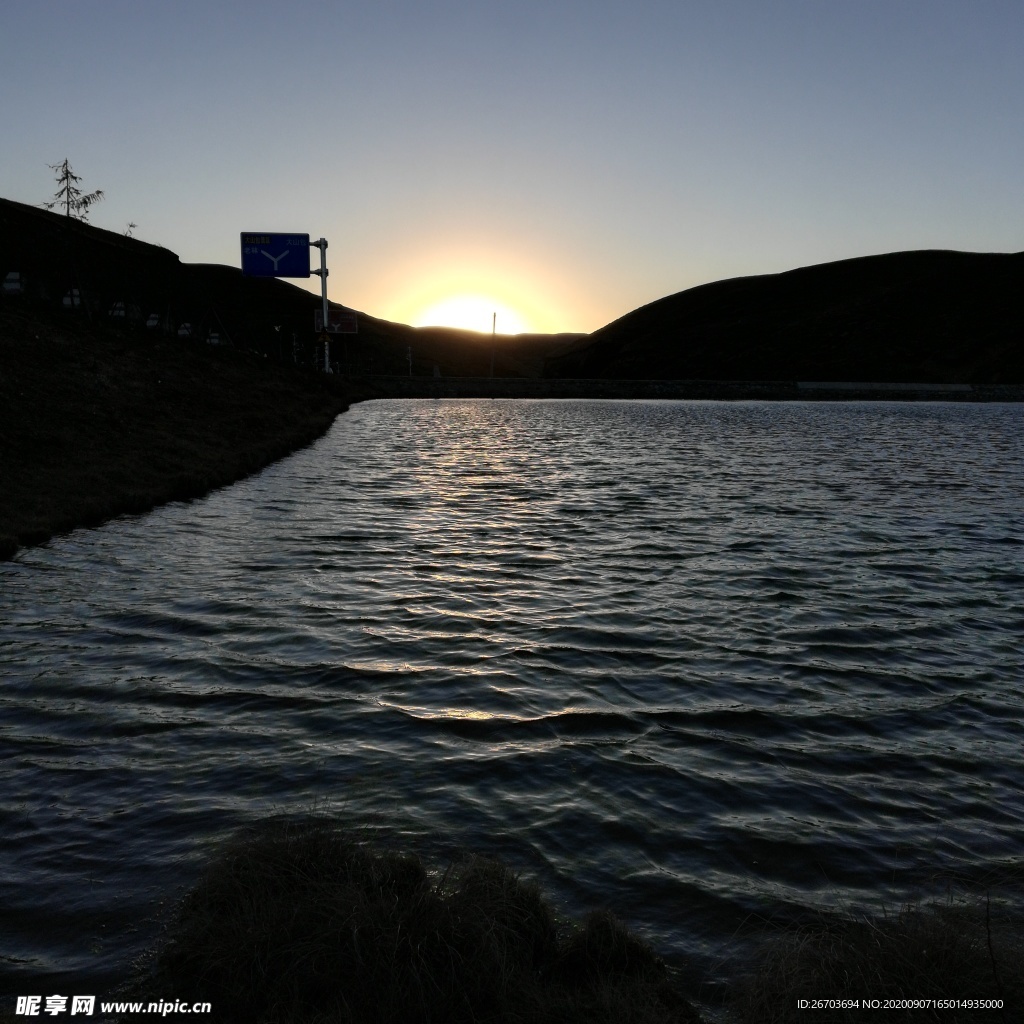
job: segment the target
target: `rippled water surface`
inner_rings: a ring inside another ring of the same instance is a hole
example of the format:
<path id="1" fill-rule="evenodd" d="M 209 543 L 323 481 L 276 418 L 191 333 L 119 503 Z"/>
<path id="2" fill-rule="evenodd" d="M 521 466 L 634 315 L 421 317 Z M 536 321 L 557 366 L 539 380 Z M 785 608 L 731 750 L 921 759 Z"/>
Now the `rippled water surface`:
<path id="1" fill-rule="evenodd" d="M 1020 857 L 1024 834 L 1021 755 L 1024 741 L 1024 409 L 1020 405 L 524 401 L 375 401 L 352 407 L 315 446 L 205 500 L 73 534 L 0 567 L 1 973 L 21 992 L 27 976 L 60 971 L 113 975 L 154 937 L 150 917 L 192 880 L 218 839 L 258 817 L 320 805 L 438 859 L 463 848 L 495 854 L 532 875 L 566 912 L 608 905 L 668 954 L 711 970 L 747 915 L 906 897 L 936 870 L 979 877 Z"/>

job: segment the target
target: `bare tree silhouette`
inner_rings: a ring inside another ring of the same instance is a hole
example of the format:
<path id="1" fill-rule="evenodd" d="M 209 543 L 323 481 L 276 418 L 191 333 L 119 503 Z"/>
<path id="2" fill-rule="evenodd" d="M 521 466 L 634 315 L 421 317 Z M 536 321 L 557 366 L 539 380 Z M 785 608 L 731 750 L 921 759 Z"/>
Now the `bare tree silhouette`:
<path id="1" fill-rule="evenodd" d="M 77 186 L 82 179 L 72 171 L 67 158 L 61 164 L 47 165 L 57 173 L 56 180 L 60 187 L 54 196 L 54 200 L 41 204 L 47 209 L 63 206 L 67 216 L 87 221 L 89 207 L 102 199 L 104 194 L 102 190 L 97 190 L 91 193 L 84 193 Z"/>

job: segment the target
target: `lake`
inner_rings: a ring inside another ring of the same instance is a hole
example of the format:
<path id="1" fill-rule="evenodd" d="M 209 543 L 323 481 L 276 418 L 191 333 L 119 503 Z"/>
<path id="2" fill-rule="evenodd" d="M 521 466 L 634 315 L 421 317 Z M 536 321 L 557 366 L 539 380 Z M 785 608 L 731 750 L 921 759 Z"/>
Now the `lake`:
<path id="1" fill-rule="evenodd" d="M 1024 825 L 1024 404 L 650 401 L 408 400 L 356 404 L 314 446 L 209 497 L 74 533 L 0 565 L 1 975 L 5 992 L 42 992 L 42 984 L 90 978 L 97 996 L 155 936 L 154 920 L 193 880 L 219 841 L 242 825 L 275 814 L 327 809 L 380 841 L 419 850 L 438 864 L 463 849 L 496 855 L 528 875 L 568 914 L 607 905 L 672 961 L 683 959 L 711 983 L 729 977 L 731 955 L 758 923 L 794 920 L 809 907 L 879 908 L 883 901 L 942 895 L 949 877 L 980 886 L 1021 865 Z"/>

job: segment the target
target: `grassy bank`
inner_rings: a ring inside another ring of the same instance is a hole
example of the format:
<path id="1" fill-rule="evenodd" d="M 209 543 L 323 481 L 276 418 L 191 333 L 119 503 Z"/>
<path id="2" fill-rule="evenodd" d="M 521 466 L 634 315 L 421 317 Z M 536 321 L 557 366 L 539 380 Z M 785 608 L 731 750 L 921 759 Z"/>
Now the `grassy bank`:
<path id="1" fill-rule="evenodd" d="M 687 991 L 654 951 L 607 912 L 594 912 L 577 922 L 556 914 L 537 888 L 494 860 L 471 857 L 432 872 L 413 854 L 372 848 L 336 822 L 322 818 L 270 822 L 227 841 L 169 921 L 162 941 L 123 998 L 212 1003 L 214 1020 L 258 1024 L 453 1022 L 508 1024 L 696 1024 L 700 992 Z M 1001 1000 L 1004 1008 L 906 1006 L 877 1011 L 888 1021 L 998 1022 L 1019 1020 L 1024 1001 L 1024 931 L 1019 923 L 982 901 L 946 901 L 942 906 L 907 908 L 888 916 L 820 915 L 797 928 L 767 930 L 758 955 L 732 965 L 735 981 L 728 1004 L 712 1010 L 716 1020 L 741 1024 L 845 1022 L 872 1016 L 863 1000 Z M 859 1000 L 858 1008 L 802 1009 L 800 1000 Z"/>
<path id="2" fill-rule="evenodd" d="M 987 897 L 977 897 L 902 908 L 880 914 L 818 914 L 802 925 L 764 936 L 754 961 L 738 976 L 730 1009 L 732 1019 L 741 1024 L 845 1024 L 880 1014 L 887 1021 L 944 1022 L 951 1024 L 1024 1020 L 1024 922 L 1007 916 L 1001 907 L 994 908 Z"/>
<path id="3" fill-rule="evenodd" d="M 577 1022 L 591 1024 L 646 1024 L 699 1021 L 699 1014 L 676 989 L 663 962 L 609 913 L 592 913 L 579 924 L 559 919 L 536 888 L 496 861 L 473 856 L 432 874 L 415 855 L 372 849 L 327 820 L 272 824 L 230 841 L 182 903 L 149 973 L 133 989 L 136 998 L 211 1002 L 217 1021 L 242 1024 L 352 1021 L 373 1024 L 416 1022 Z"/>
<path id="4" fill-rule="evenodd" d="M 0 558 L 10 558 L 19 546 L 37 544 L 76 527 L 97 525 L 119 514 L 142 512 L 168 501 L 191 499 L 250 474 L 321 435 L 349 402 L 342 385 L 334 379 L 277 366 L 255 355 L 119 331 L 69 315 L 9 310 L 0 311 L 0 541 Z"/>

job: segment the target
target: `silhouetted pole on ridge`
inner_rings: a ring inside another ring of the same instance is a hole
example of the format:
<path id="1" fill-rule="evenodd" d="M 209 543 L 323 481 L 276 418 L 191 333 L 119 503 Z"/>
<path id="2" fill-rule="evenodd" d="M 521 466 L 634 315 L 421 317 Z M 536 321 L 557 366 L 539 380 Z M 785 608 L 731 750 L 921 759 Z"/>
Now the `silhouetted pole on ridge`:
<path id="1" fill-rule="evenodd" d="M 489 376 L 493 379 L 494 373 L 495 352 L 496 340 L 496 311 L 492 315 L 492 340 L 490 366 L 490 372 Z"/>
<path id="2" fill-rule="evenodd" d="M 319 276 L 321 280 L 322 302 L 322 337 L 324 345 L 324 372 L 330 372 L 328 325 L 328 313 L 327 282 L 328 270 L 326 266 L 326 251 L 328 244 L 326 238 L 321 237 L 318 241 L 309 243 L 310 247 L 315 247 L 320 250 L 321 260 L 321 266 L 319 270 L 313 270 L 312 274 Z"/>

